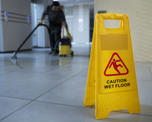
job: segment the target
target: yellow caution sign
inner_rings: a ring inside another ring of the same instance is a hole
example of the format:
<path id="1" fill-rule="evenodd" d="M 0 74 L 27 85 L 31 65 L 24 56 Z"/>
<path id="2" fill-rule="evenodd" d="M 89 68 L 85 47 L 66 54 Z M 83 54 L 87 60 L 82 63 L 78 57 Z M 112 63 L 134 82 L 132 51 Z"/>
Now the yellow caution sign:
<path id="1" fill-rule="evenodd" d="M 111 111 L 116 111 L 124 109 L 127 109 L 129 113 L 139 113 L 140 109 L 138 93 L 136 77 L 135 70 L 133 55 L 132 47 L 132 43 L 130 33 L 128 16 L 124 14 L 108 13 L 104 13 L 106 14 L 96 14 L 94 29 L 92 45 L 90 61 L 88 75 L 86 91 L 84 103 L 84 106 L 90 106 L 95 105 L 95 111 L 96 119 L 102 119 L 107 118 Z M 118 28 L 106 28 L 104 25 L 104 20 L 120 20 L 120 27 Z"/>

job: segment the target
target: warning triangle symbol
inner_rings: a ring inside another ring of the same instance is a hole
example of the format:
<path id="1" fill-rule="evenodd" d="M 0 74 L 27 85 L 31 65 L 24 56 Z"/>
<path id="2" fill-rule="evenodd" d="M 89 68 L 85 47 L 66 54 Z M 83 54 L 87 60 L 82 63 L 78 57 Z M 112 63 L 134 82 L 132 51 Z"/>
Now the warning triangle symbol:
<path id="1" fill-rule="evenodd" d="M 104 75 L 107 76 L 114 76 L 123 75 L 127 75 L 129 71 L 127 67 L 122 60 L 118 54 L 119 53 L 114 52 L 116 53 L 113 53 L 112 57 L 111 57 L 109 62 L 104 72 Z"/>

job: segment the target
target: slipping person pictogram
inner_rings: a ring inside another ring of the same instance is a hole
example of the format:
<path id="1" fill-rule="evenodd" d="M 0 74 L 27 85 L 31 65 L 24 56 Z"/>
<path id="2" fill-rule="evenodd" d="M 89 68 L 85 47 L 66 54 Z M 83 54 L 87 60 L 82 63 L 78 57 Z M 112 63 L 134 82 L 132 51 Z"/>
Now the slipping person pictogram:
<path id="1" fill-rule="evenodd" d="M 114 58 L 109 67 L 110 69 L 113 64 L 114 69 L 119 73 L 117 74 L 121 74 L 119 70 L 118 71 L 118 67 L 124 68 L 123 67 L 121 64 L 117 64 L 117 62 L 121 62 L 121 60 L 116 60 Z"/>
<path id="2" fill-rule="evenodd" d="M 104 72 L 105 76 L 114 76 L 123 75 L 127 75 L 129 71 L 127 67 L 123 61 L 118 54 L 119 53 L 114 52 L 116 53 L 113 53 L 112 57 L 111 57 L 109 62 Z"/>

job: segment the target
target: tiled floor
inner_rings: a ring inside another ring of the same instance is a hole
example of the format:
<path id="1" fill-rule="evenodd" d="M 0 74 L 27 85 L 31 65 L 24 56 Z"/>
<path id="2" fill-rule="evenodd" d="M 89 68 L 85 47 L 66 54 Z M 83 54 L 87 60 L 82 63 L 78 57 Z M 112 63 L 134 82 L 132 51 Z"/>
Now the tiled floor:
<path id="1" fill-rule="evenodd" d="M 12 54 L 0 54 L 0 121 L 5 122 L 94 122 L 98 121 L 115 122 L 152 122 L 152 95 L 151 97 L 152 89 L 152 63 L 136 63 L 136 70 L 139 92 L 140 101 L 141 105 L 141 114 L 129 114 L 125 111 L 117 112 L 113 112 L 110 114 L 108 119 L 100 120 L 95 120 L 94 113 L 94 108 L 87 108 L 83 107 L 83 102 L 85 91 L 86 81 L 88 69 L 89 62 L 89 58 L 84 56 L 66 57 L 61 57 L 48 55 L 48 50 L 42 50 L 37 50 L 36 51 L 23 53 L 18 55 L 18 59 L 16 64 L 9 59 Z"/>

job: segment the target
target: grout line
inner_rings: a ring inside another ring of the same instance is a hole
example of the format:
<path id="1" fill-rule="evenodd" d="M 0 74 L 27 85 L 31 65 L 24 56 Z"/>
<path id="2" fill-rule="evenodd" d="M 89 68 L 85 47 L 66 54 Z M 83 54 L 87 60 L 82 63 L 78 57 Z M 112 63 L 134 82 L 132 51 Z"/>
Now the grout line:
<path id="1" fill-rule="evenodd" d="M 78 74 L 81 72 L 77 73 L 76 73 L 65 79 L 54 87 L 49 89 L 48 90 L 37 97 L 36 96 L 35 100 L 44 95 L 53 90 L 59 86 L 66 82 L 73 77 L 74 77 Z"/>
<path id="2" fill-rule="evenodd" d="M 140 116 L 144 116 L 152 118 L 152 114 L 148 114 L 138 113 L 134 113 L 136 114 L 131 114 L 132 115 Z M 125 113 L 129 114 L 131 113 L 128 112 L 118 111 L 112 111 L 114 112 L 121 113 Z"/>
<path id="3" fill-rule="evenodd" d="M 151 68 L 149 67 L 148 66 L 148 70 L 150 73 L 151 74 L 152 74 Z M 152 78 L 152 76 L 150 75 L 150 78 Z M 148 81 L 150 81 L 149 79 Z"/>
<path id="4" fill-rule="evenodd" d="M 15 97 L 9 96 L 5 96 L 0 94 L 0 97 L 6 98 L 15 99 L 22 100 L 31 101 L 32 99 L 27 98 Z"/>
<path id="5" fill-rule="evenodd" d="M 64 79 L 61 83 L 57 84 L 54 88 L 49 89 L 35 98 L 26 104 L 20 107 L 14 111 L 10 113 L 6 116 L 0 119 L 0 121 L 2 121 L 10 116 L 24 108 L 35 101 L 42 96 L 46 94 L 59 86 L 64 83 L 71 78 L 75 76 L 81 72 L 77 72 L 79 73 L 76 73 L 72 75 L 68 78 Z"/>
<path id="6" fill-rule="evenodd" d="M 45 101 L 37 100 L 36 102 L 42 103 L 53 104 L 63 106 L 65 106 L 77 108 L 79 107 L 80 108 L 87 108 L 83 106 L 73 105 L 64 104 L 52 102 L 51 101 L 49 102 L 50 101 Z M 134 115 L 141 116 L 139 115 L 143 116 L 152 117 L 152 115 L 150 114 L 146 114 L 141 113 L 137 114 L 131 114 Z M 125 113 L 129 114 L 129 112 L 117 111 L 111 111 L 114 112 L 121 113 Z M 89 108 L 91 107 L 86 107 Z"/>
<path id="7" fill-rule="evenodd" d="M 138 113 L 140 114 L 133 114 L 139 116 L 144 116 L 152 118 L 152 115 L 148 114 Z"/>
<path id="8" fill-rule="evenodd" d="M 150 67 L 148 67 L 150 73 L 152 73 L 152 71 Z"/>
<path id="9" fill-rule="evenodd" d="M 53 104 L 58 105 L 71 107 L 77 108 L 77 107 L 81 108 L 85 108 L 83 106 L 73 105 L 67 104 L 57 103 L 49 101 L 36 100 L 36 102 L 41 103 Z"/>
<path id="10" fill-rule="evenodd" d="M 152 82 L 152 80 L 148 80 L 142 79 L 138 80 L 137 78 L 137 81 L 141 82 L 145 81 L 146 82 Z"/>
<path id="11" fill-rule="evenodd" d="M 31 101 L 26 104 L 20 107 L 14 111 L 10 113 L 6 116 L 1 118 L 0 121 L 2 121 L 10 116 L 20 110 L 33 102 L 34 101 Z"/>

